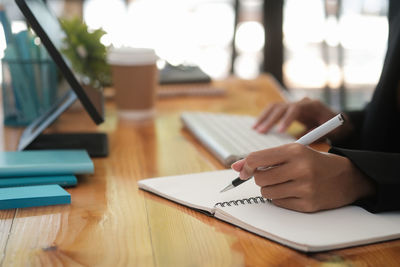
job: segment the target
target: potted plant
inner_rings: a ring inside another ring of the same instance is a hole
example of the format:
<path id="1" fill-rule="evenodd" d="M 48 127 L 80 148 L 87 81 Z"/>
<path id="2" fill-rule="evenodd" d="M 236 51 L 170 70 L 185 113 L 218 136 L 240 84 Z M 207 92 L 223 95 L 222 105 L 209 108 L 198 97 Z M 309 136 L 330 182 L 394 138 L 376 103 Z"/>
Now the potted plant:
<path id="1" fill-rule="evenodd" d="M 87 24 L 77 17 L 72 19 L 61 19 L 60 21 L 63 28 L 67 35 L 64 41 L 64 45 L 61 52 L 68 58 L 71 63 L 74 70 L 80 75 L 83 86 L 89 86 L 98 89 L 111 85 L 111 77 L 110 68 L 106 61 L 107 47 L 101 43 L 101 39 L 106 33 L 103 29 L 89 30 Z"/>

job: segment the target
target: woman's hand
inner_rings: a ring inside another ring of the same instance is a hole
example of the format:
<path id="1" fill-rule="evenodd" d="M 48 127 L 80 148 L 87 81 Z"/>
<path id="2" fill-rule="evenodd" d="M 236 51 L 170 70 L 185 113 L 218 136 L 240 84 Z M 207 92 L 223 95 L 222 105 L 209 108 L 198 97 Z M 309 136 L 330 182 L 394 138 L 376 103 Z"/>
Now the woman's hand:
<path id="1" fill-rule="evenodd" d="M 295 143 L 251 153 L 248 157 L 232 164 L 232 168 L 240 173 L 241 179 L 247 179 L 254 175 L 255 183 L 261 187 L 261 193 L 263 197 L 271 199 L 274 204 L 281 207 L 302 212 L 313 212 L 321 210 L 331 209 L 347 205 L 361 198 L 374 194 L 375 190 L 373 183 L 358 170 L 347 158 L 332 154 L 319 152 L 303 145 Z M 266 171 L 257 171 L 257 167 L 265 167 L 267 166 L 276 166 Z"/>
<path id="2" fill-rule="evenodd" d="M 307 132 L 329 120 L 338 114 L 332 110 L 321 102 L 317 100 L 313 100 L 309 98 L 305 98 L 297 102 L 289 103 L 282 102 L 269 105 L 261 114 L 253 126 L 255 130 L 261 133 L 266 133 L 275 125 L 279 123 L 278 130 L 280 132 L 285 132 L 293 121 L 298 121 L 305 125 Z M 326 136 L 333 141 L 338 141 L 345 138 L 353 132 L 353 126 L 346 114 L 342 114 L 345 118 L 345 124 L 331 132 Z"/>

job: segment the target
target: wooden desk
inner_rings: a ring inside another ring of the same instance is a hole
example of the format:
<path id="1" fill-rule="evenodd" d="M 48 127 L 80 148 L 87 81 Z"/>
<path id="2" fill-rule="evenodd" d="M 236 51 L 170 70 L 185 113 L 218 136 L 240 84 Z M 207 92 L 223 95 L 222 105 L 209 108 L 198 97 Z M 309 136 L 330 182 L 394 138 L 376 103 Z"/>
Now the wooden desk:
<path id="1" fill-rule="evenodd" d="M 141 124 L 118 120 L 113 103 L 107 103 L 107 120 L 98 130 L 109 133 L 110 154 L 108 158 L 94 159 L 96 174 L 79 177 L 79 186 L 67 190 L 72 194 L 72 205 L 0 211 L 0 266 L 48 266 L 71 265 L 94 266 L 254 266 L 315 266 L 329 264 L 364 266 L 392 266 L 400 263 L 400 241 L 396 241 L 309 255 L 301 253 L 179 205 L 138 189 L 136 182 L 142 178 L 222 169 L 222 165 L 218 162 L 183 129 L 178 115 L 184 110 L 202 110 L 235 113 L 258 114 L 266 102 L 280 100 L 282 96 L 272 87 L 268 77 L 264 76 L 254 81 L 245 81 L 229 79 L 219 84 L 229 89 L 226 97 L 193 97 L 164 99 L 157 102 L 157 116 L 153 122 Z M 85 113 L 79 110 L 69 110 L 53 127 L 51 131 L 90 131 L 96 128 Z M 4 129 L 1 133 L 2 149 L 12 149 L 16 146 L 18 130 Z"/>

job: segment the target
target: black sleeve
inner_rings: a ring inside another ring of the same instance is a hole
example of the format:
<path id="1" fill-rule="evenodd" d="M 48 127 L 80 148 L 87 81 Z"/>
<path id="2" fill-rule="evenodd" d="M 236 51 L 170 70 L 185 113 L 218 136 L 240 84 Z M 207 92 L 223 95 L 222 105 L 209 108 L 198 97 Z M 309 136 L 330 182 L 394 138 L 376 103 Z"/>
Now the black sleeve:
<path id="1" fill-rule="evenodd" d="M 348 136 L 340 138 L 332 138 L 331 141 L 333 146 L 343 147 L 351 149 L 358 149 L 360 148 L 361 132 L 362 127 L 363 129 L 363 124 L 365 116 L 365 110 L 359 110 L 357 111 L 348 111 L 344 112 L 347 116 L 348 122 L 344 122 L 347 123 L 351 123 L 353 126 L 353 130 Z"/>
<path id="2" fill-rule="evenodd" d="M 350 121 L 353 125 L 355 129 L 355 133 L 358 134 L 359 134 L 359 130 L 358 132 L 357 129 L 362 129 L 365 116 L 365 109 L 367 109 L 367 106 L 366 108 L 362 110 L 352 111 L 347 111 L 345 112 L 348 117 L 349 117 Z"/>
<path id="3" fill-rule="evenodd" d="M 400 210 L 400 153 L 391 153 L 367 151 L 345 149 L 341 148 L 333 147 L 328 151 L 331 153 L 337 154 L 348 158 L 357 168 L 373 181 L 376 187 L 376 195 L 372 197 L 360 200 L 355 203 L 354 204 L 362 207 L 371 212 L 380 212 L 385 211 Z"/>

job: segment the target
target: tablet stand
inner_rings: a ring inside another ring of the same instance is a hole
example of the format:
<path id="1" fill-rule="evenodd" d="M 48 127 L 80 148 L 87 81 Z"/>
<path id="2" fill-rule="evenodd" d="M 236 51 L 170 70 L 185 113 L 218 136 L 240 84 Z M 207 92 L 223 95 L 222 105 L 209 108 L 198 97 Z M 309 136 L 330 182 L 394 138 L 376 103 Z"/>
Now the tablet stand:
<path id="1" fill-rule="evenodd" d="M 104 157 L 108 155 L 108 142 L 107 135 L 103 133 L 67 133 L 41 134 L 48 127 L 69 107 L 78 99 L 72 90 L 69 90 L 52 108 L 30 124 L 24 131 L 21 136 L 18 147 L 18 151 L 25 150 L 50 149 L 85 149 L 91 157 Z"/>

